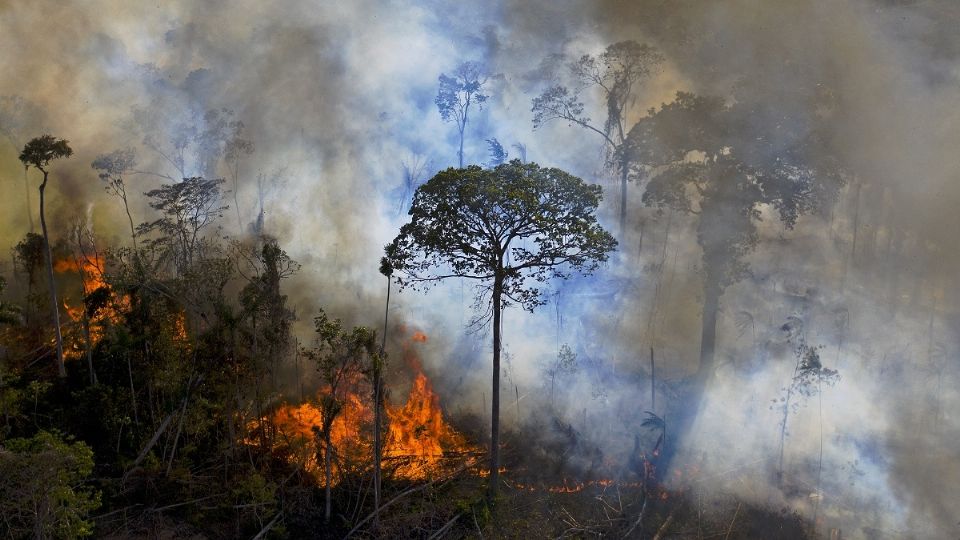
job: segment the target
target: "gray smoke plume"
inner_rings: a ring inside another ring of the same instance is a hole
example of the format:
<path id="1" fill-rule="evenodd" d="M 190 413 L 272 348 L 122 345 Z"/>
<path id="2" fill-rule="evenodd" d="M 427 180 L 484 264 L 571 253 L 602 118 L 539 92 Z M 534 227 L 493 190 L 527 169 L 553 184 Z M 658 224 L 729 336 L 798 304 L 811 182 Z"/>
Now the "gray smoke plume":
<path id="1" fill-rule="evenodd" d="M 531 101 L 564 61 L 601 51 L 611 43 L 631 39 L 658 47 L 667 60 L 630 109 L 631 122 L 683 90 L 764 105 L 753 131 L 777 138 L 779 110 L 801 132 L 808 121 L 827 128 L 829 146 L 851 173 L 831 213 L 804 217 L 788 231 L 765 209 L 758 248 L 748 257 L 752 274 L 723 295 L 718 342 L 718 373 L 690 438 L 678 442 L 685 466 L 697 467 L 692 489 L 733 492 L 746 500 L 781 504 L 818 519 L 818 531 L 837 526 L 850 538 L 953 538 L 959 533 L 960 485 L 957 302 L 960 167 L 959 7 L 952 1 L 662 0 L 462 3 L 189 1 L 144 3 L 103 0 L 88 2 L 0 2 L 0 125 L 0 179 L 7 195 L 0 203 L 0 242 L 13 246 L 31 226 L 18 151 L 29 138 L 47 132 L 70 140 L 76 155 L 54 165 L 49 193 L 51 228 L 62 237 L 75 218 L 87 218 L 104 244 L 125 244 L 123 210 L 106 195 L 90 163 L 100 153 L 136 147 L 141 169 L 174 177 L 180 173 L 144 137 L 165 146 L 184 129 L 208 129 L 207 111 L 232 111 L 255 150 L 238 161 L 237 193 L 220 225 L 231 237 L 246 234 L 257 220 L 261 193 L 265 200 L 263 225 L 304 268 L 288 287 L 308 341 L 310 319 L 320 306 L 355 323 L 380 324 L 386 284 L 377 271 L 382 249 L 403 222 L 401 195 L 410 193 L 403 164 L 424 163 L 421 181 L 457 161 L 455 128 L 441 120 L 434 103 L 438 76 L 467 60 L 486 67 L 491 101 L 471 116 L 466 135 L 466 162 L 487 162 L 487 139 L 496 138 L 512 156 L 563 168 L 605 187 L 604 223 L 616 224 L 616 182 L 605 166 L 601 139 L 560 121 L 532 130 Z M 559 418 L 602 449 L 617 470 L 627 468 L 649 399 L 648 349 L 656 348 L 659 413 L 671 399 L 672 385 L 697 368 L 702 282 L 694 219 L 678 213 L 641 211 L 642 185 L 630 185 L 631 225 L 618 256 L 599 276 L 556 287 L 550 303 L 535 314 L 507 311 L 505 392 L 527 400 L 515 425 L 544 425 L 543 414 Z M 395 295 L 390 317 L 431 335 L 423 363 L 449 406 L 480 412 L 489 377 L 489 345 L 484 336 L 463 337 L 473 293 L 470 283 L 451 282 L 429 293 Z M 793 395 L 784 444 L 785 483 L 777 480 L 784 389 L 791 385 L 800 343 L 817 346 L 824 366 L 839 371 L 839 381 L 810 396 Z M 151 212 L 141 194 L 166 180 L 140 173 L 130 178 L 134 219 L 146 222 Z M 549 374 L 563 345 L 576 354 L 576 368 L 553 380 L 555 401 L 550 407 Z M 223 163 L 211 171 L 202 153 L 187 154 L 184 165 L 193 174 L 233 175 Z M 830 93 L 829 115 L 810 105 L 818 92 Z M 604 104 L 588 102 L 588 114 L 602 123 Z M 36 178 L 30 176 L 31 205 L 36 205 Z M 643 249 L 638 251 L 640 221 L 645 222 Z"/>

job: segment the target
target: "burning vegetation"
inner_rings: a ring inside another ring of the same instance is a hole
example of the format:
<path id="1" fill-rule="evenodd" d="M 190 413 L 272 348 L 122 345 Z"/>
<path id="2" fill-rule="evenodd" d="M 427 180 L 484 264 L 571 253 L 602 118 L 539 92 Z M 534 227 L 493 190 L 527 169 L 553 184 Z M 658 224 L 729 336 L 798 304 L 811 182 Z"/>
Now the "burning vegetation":
<path id="1" fill-rule="evenodd" d="M 249 423 L 248 433 L 255 434 L 264 426 L 273 431 L 271 452 L 285 457 L 293 465 L 301 467 L 316 479 L 320 487 L 325 484 L 323 465 L 325 452 L 332 453 L 332 484 L 336 485 L 344 475 L 360 475 L 370 466 L 374 430 L 372 392 L 359 371 L 349 374 L 343 401 L 330 427 L 330 448 L 325 446 L 321 432 L 324 425 L 322 401 L 329 389 L 320 389 L 314 399 L 296 405 L 283 403 L 267 418 Z M 434 391 L 429 379 L 422 369 L 413 349 L 415 343 L 427 341 L 426 335 L 417 330 L 411 337 L 405 352 L 406 363 L 410 368 L 413 381 L 406 402 L 399 406 L 385 404 L 386 426 L 381 466 L 388 477 L 394 480 L 419 481 L 433 478 L 448 472 L 460 464 L 472 460 L 480 449 L 467 443 L 466 438 L 445 421 L 439 397 Z M 257 438 L 249 438 L 246 443 L 258 445 Z"/>
<path id="2" fill-rule="evenodd" d="M 37 0 L 0 7 L 0 50 L 5 51 L 0 93 L 0 235 L 13 256 L 0 260 L 0 538 L 555 538 L 879 540 L 960 537 L 960 419 L 960 296 L 956 164 L 960 13 L 952 0 L 812 2 L 756 0 L 512 3 L 491 9 L 484 3 L 257 3 L 230 10 L 174 0 L 146 8 L 105 0 L 68 3 Z"/>

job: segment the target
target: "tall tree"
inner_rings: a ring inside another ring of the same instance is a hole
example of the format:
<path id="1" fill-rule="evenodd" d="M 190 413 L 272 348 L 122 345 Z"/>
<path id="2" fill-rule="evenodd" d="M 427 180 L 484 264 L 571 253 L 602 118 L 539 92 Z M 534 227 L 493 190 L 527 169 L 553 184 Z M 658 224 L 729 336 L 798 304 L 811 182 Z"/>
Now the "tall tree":
<path id="1" fill-rule="evenodd" d="M 671 208 L 697 217 L 697 241 L 702 251 L 703 301 L 701 324 L 700 363 L 694 379 L 695 399 L 687 400 L 691 414 L 714 370 L 717 324 L 721 298 L 727 287 L 749 275 L 749 268 L 744 259 L 758 244 L 757 225 L 761 218 L 761 208 L 767 206 L 774 209 L 785 227 L 792 228 L 802 214 L 825 210 L 845 180 L 841 169 L 817 129 L 797 121 L 795 125 L 805 127 L 791 132 L 758 135 L 755 126 L 756 105 L 744 103 L 729 107 L 721 98 L 701 96 L 680 92 L 674 101 L 653 111 L 633 127 L 623 150 L 632 164 L 650 177 L 642 200 L 649 206 Z M 681 422 L 680 429 L 690 427 Z"/>
<path id="2" fill-rule="evenodd" d="M 573 271 L 589 275 L 618 244 L 596 221 L 595 211 L 602 197 L 601 189 L 561 170 L 513 160 L 489 170 L 476 166 L 442 171 L 417 189 L 410 212 L 411 220 L 401 228 L 399 235 L 386 248 L 380 271 L 393 274 L 400 287 L 426 288 L 450 276 L 477 280 L 477 305 L 488 308 L 483 320 L 492 321 L 493 341 L 493 361 L 490 472 L 490 495 L 492 500 L 498 491 L 499 449 L 499 406 L 502 309 L 512 301 L 531 312 L 546 301 L 539 287 L 554 279 L 567 279 Z"/>
<path id="3" fill-rule="evenodd" d="M 458 164 L 461 169 L 464 164 L 464 155 L 463 151 L 465 132 L 471 106 L 475 104 L 480 110 L 489 97 L 484 91 L 487 78 L 481 65 L 476 62 L 462 62 L 453 72 L 452 77 L 442 73 L 439 77 L 439 88 L 435 101 L 442 119 L 446 122 L 453 121 L 457 126 L 459 137 Z"/>
<path id="4" fill-rule="evenodd" d="M 606 147 L 608 164 L 613 167 L 620 180 L 619 223 L 621 240 L 625 230 L 627 198 L 627 186 L 630 168 L 627 154 L 621 151 L 629 131 L 628 122 L 629 109 L 636 101 L 641 82 L 650 76 L 665 59 L 654 47 L 632 41 L 622 41 L 609 46 L 598 56 L 586 54 L 567 66 L 572 78 L 572 85 L 554 84 L 543 91 L 532 103 L 533 123 L 535 129 L 553 120 L 562 120 L 593 132 L 602 137 Z M 606 108 L 606 119 L 601 127 L 584 112 L 586 92 L 598 92 Z"/>
<path id="5" fill-rule="evenodd" d="M 51 306 L 56 338 L 58 376 L 66 377 L 63 355 L 63 342 L 59 318 L 59 306 L 53 272 L 52 255 L 49 241 L 48 230 L 45 219 L 45 190 L 49 176 L 48 166 L 52 160 L 70 157 L 73 152 L 66 140 L 57 139 L 50 135 L 43 135 L 28 142 L 19 156 L 20 161 L 27 167 L 32 166 L 43 173 L 43 181 L 39 187 L 40 197 L 40 218 L 46 256 L 46 263 Z"/>

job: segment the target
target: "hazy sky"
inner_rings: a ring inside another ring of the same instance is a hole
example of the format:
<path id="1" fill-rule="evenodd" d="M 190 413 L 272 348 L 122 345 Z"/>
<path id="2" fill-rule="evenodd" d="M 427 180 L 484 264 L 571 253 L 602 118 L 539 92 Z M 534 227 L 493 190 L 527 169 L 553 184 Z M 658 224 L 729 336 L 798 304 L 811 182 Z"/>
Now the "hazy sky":
<path id="1" fill-rule="evenodd" d="M 827 92 L 835 105 L 827 122 L 831 150 L 849 167 L 851 183 L 831 215 L 804 219 L 794 232 L 765 221 L 761 248 L 752 256 L 754 278 L 727 290 L 721 316 L 720 357 L 726 362 L 703 416 L 703 435 L 734 450 L 713 458 L 718 468 L 768 456 L 776 450 L 778 415 L 768 407 L 793 370 L 792 350 L 778 329 L 791 317 L 804 321 L 806 339 L 826 346 L 825 362 L 841 371 L 842 383 L 824 392 L 826 438 L 824 514 L 859 538 L 867 526 L 922 538 L 957 537 L 960 496 L 956 317 L 960 183 L 960 80 L 960 2 L 945 1 L 661 0 L 517 2 L 115 1 L 0 1 L 0 127 L 7 138 L 0 139 L 0 242 L 11 247 L 29 229 L 25 192 L 17 151 L 29 138 L 47 132 L 69 140 L 76 155 L 54 165 L 49 200 L 54 234 L 85 218 L 107 245 L 126 242 L 120 206 L 106 195 L 90 163 L 98 153 L 136 146 L 143 170 L 173 174 L 161 156 L 144 147 L 133 110 L 147 110 L 161 139 L 182 124 L 201 125 L 207 109 L 231 109 L 257 150 L 240 163 L 239 219 L 233 207 L 221 221 L 226 234 L 236 235 L 256 218 L 256 176 L 283 178 L 271 191 L 265 226 L 305 268 L 290 293 L 304 321 L 320 306 L 331 306 L 363 322 L 379 320 L 383 289 L 376 262 L 399 225 L 404 162 L 422 161 L 427 174 L 456 163 L 456 129 L 442 122 L 433 103 L 438 75 L 465 60 L 481 61 L 489 68 L 491 101 L 483 111 L 474 111 L 467 135 L 466 160 L 477 164 L 488 160 L 484 139 L 495 137 L 516 157 L 515 143 L 525 144 L 528 160 L 563 168 L 611 188 L 599 137 L 560 122 L 533 131 L 529 102 L 542 88 L 541 60 L 556 53 L 574 58 L 628 38 L 658 47 L 668 59 L 633 106 L 633 118 L 684 90 L 758 104 L 757 136 L 776 137 L 784 122 L 823 120 L 809 98 Z M 553 303 L 536 316 L 508 312 L 509 381 L 534 390 L 562 333 L 588 367 L 564 387 L 610 432 L 583 432 L 610 439 L 613 454 L 630 445 L 639 413 L 624 421 L 623 407 L 643 407 L 631 377 L 642 373 L 636 352 L 653 343 L 662 349 L 665 374 L 679 378 L 695 360 L 699 336 L 698 254 L 691 219 L 676 215 L 668 238 L 663 219 L 651 226 L 644 253 L 636 256 L 637 231 L 629 232 L 626 251 L 589 287 L 568 290 L 562 321 Z M 397 300 L 396 317 L 427 327 L 439 338 L 426 361 L 440 381 L 468 380 L 464 401 L 474 400 L 488 377 L 488 360 L 451 359 L 468 313 L 470 289 L 454 284 L 425 296 L 406 293 Z M 792 416 L 791 456 L 804 471 L 820 439 L 815 403 Z M 865 243 L 898 247 L 864 268 L 847 262 L 855 220 Z M 150 217 L 141 192 L 159 186 L 159 177 L 141 174 L 130 179 L 135 220 Z M 36 216 L 38 177 L 30 176 L 31 213 Z M 765 500 L 773 488 L 762 478 L 752 496 Z M 752 340 L 741 331 L 742 312 L 751 316 Z M 653 335 L 646 331 L 654 305 L 660 321 Z M 660 277 L 649 269 L 662 258 L 671 262 Z M 602 219 L 613 228 L 613 208 L 605 205 Z M 778 494 L 788 504 L 807 512 L 797 499 Z M 640 190 L 631 186 L 631 205 L 638 208 Z M 602 123 L 604 110 L 588 108 L 587 113 Z"/>

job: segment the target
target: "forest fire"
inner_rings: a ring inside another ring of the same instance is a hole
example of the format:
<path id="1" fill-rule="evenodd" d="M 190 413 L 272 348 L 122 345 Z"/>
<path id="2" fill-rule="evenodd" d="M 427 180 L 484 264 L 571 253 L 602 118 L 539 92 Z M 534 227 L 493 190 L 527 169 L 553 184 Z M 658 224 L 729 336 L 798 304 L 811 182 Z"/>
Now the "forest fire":
<path id="1" fill-rule="evenodd" d="M 418 371 L 414 380 L 408 400 L 404 406 L 399 408 L 387 407 L 387 414 L 389 421 L 389 431 L 386 441 L 385 459 L 393 461 L 398 475 L 411 479 L 424 479 L 440 468 L 445 452 L 465 452 L 471 450 L 464 438 L 445 422 L 439 404 L 439 397 L 434 393 L 431 383 L 422 371 Z"/>
<path id="2" fill-rule="evenodd" d="M 65 359 L 75 359 L 81 357 L 83 349 L 95 347 L 103 338 L 105 323 L 119 323 L 120 312 L 129 306 L 129 297 L 116 298 L 106 280 L 104 274 L 105 262 L 102 256 L 96 255 L 92 257 L 57 259 L 54 263 L 54 270 L 60 274 L 73 274 L 80 277 L 83 301 L 71 303 L 68 297 L 64 297 L 62 304 L 70 319 L 82 328 L 78 337 L 70 338 L 75 332 L 66 331 L 68 343 L 64 351 Z"/>
<path id="3" fill-rule="evenodd" d="M 299 465 L 316 477 L 323 486 L 323 466 L 320 458 L 322 454 L 317 443 L 323 424 L 323 414 L 320 408 L 312 403 L 306 402 L 299 405 L 284 405 L 275 411 L 271 419 L 277 435 L 274 448 L 281 448 L 287 452 L 290 461 Z M 341 413 L 336 417 L 331 426 L 330 440 L 338 459 L 334 460 L 332 470 L 334 483 L 351 463 L 362 463 L 369 454 L 370 447 L 369 436 L 365 431 L 369 431 L 373 416 L 372 411 L 368 404 L 356 394 L 349 394 Z M 256 427 L 255 423 L 251 427 L 251 432 Z"/>
<path id="4" fill-rule="evenodd" d="M 404 405 L 397 407 L 386 404 L 387 430 L 382 461 L 384 470 L 395 477 L 408 480 L 422 480 L 442 470 L 444 456 L 472 451 L 464 437 L 444 421 L 439 398 L 409 346 L 405 351 L 407 363 L 412 369 L 414 377 L 409 396 Z M 368 463 L 372 450 L 373 409 L 367 386 L 358 373 L 351 376 L 343 405 L 331 425 L 330 440 L 335 459 L 331 469 L 334 484 L 343 473 L 355 472 L 351 464 Z M 323 403 L 324 391 L 320 390 L 314 402 L 307 402 L 297 405 L 285 404 L 275 411 L 268 422 L 275 427 L 277 435 L 274 449 L 286 451 L 291 462 L 297 463 L 316 477 L 323 484 L 322 442 L 323 410 L 318 404 Z M 421 332 L 415 332 L 411 337 L 412 342 L 424 342 L 428 338 Z M 256 432 L 258 427 L 256 421 L 249 426 L 251 434 Z"/>

